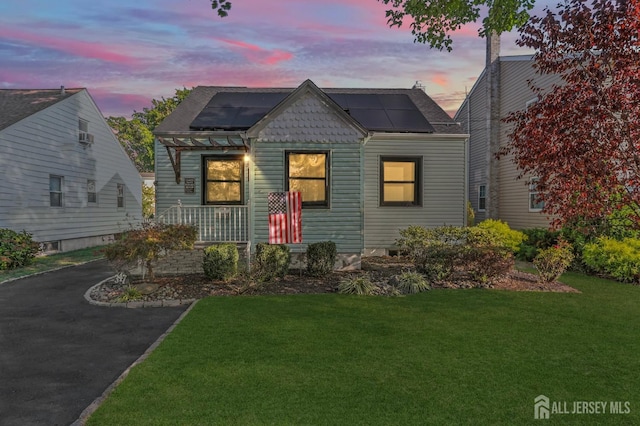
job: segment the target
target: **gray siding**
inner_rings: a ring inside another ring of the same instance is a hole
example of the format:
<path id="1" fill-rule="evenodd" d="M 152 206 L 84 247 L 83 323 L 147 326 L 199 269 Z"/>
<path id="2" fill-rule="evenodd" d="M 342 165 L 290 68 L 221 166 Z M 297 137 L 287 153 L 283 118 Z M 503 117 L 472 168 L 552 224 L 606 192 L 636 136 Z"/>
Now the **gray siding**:
<path id="1" fill-rule="evenodd" d="M 549 221 L 546 216 L 538 212 L 529 212 L 529 204 L 528 179 L 516 179 L 520 171 L 512 161 L 510 156 L 499 160 L 500 199 L 499 210 L 500 219 L 504 220 L 512 227 L 518 229 L 537 227 L 549 227 Z M 527 80 L 533 80 L 537 86 L 548 88 L 561 82 L 559 76 L 544 76 L 536 75 L 531 60 L 501 61 L 501 97 L 500 102 L 501 116 L 505 117 L 511 112 L 525 109 L 527 101 L 532 100 L 535 96 L 527 84 Z M 508 134 L 511 129 L 510 125 L 502 123 L 500 145 L 504 147 L 508 142 Z"/>
<path id="2" fill-rule="evenodd" d="M 203 195 L 202 178 L 202 168 L 203 156 L 244 155 L 244 151 L 230 151 L 224 152 L 220 150 L 188 150 L 181 153 L 181 181 L 176 184 L 175 174 L 166 150 L 164 146 L 156 140 L 155 145 L 155 154 L 156 200 L 156 215 L 160 215 L 171 207 L 177 205 L 179 201 L 186 206 L 202 206 Z M 195 189 L 193 193 L 185 193 L 185 178 L 195 178 Z M 245 178 L 244 197 L 245 201 L 249 199 L 248 185 L 246 183 L 249 170 L 249 164 L 245 164 Z"/>
<path id="3" fill-rule="evenodd" d="M 466 188 L 466 141 L 464 136 L 448 137 L 436 135 L 424 135 L 420 138 L 386 139 L 384 135 L 377 135 L 364 146 L 364 195 L 365 199 L 364 234 L 365 251 L 394 248 L 394 242 L 399 236 L 399 230 L 412 225 L 431 227 L 446 225 L 464 226 L 465 222 Z M 380 207 L 380 185 L 379 178 L 380 156 L 422 156 L 423 190 L 421 207 Z"/>
<path id="4" fill-rule="evenodd" d="M 141 178 L 87 92 L 84 90 L 0 131 L 0 168 L 3 172 L 3 178 L 0 182 L 0 227 L 29 231 L 37 241 L 63 241 L 61 249 L 66 250 L 64 240 L 86 239 L 118 233 L 138 224 L 141 218 Z M 51 207 L 49 198 L 49 175 L 63 176 L 63 207 Z M 78 118 L 89 121 L 89 132 L 95 136 L 94 144 L 86 146 L 78 142 Z M 87 179 L 96 180 L 97 203 L 87 203 Z M 118 208 L 116 199 L 116 184 L 125 185 L 125 208 Z"/>
<path id="5" fill-rule="evenodd" d="M 252 206 L 253 211 L 255 242 L 266 242 L 268 238 L 268 215 L 267 196 L 269 192 L 285 191 L 285 154 L 286 150 L 305 151 L 329 151 L 330 178 L 329 208 L 304 208 L 302 217 L 303 227 L 303 241 L 302 250 L 310 243 L 330 240 L 336 243 L 339 253 L 362 253 L 362 191 L 360 167 L 361 135 L 352 126 L 337 117 L 333 111 L 312 95 L 306 94 L 270 122 L 260 133 L 259 138 L 252 144 L 254 171 L 252 178 L 254 191 Z"/>
<path id="6" fill-rule="evenodd" d="M 474 85 L 466 101 L 456 115 L 455 120 L 461 123 L 466 131 L 470 134 L 469 143 L 469 180 L 468 184 L 469 192 L 468 196 L 475 213 L 476 224 L 486 218 L 486 210 L 480 212 L 478 202 L 478 191 L 480 186 L 485 184 L 488 189 L 488 144 L 486 126 L 487 95 L 486 92 L 486 74 L 483 74 Z"/>

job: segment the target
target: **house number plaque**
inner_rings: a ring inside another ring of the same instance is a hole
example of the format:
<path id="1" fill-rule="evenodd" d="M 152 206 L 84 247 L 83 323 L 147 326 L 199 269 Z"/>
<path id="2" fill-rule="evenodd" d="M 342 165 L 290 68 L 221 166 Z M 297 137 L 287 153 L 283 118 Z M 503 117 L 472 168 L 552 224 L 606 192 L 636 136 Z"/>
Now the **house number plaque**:
<path id="1" fill-rule="evenodd" d="M 187 193 L 194 193 L 195 191 L 195 178 L 185 178 L 184 181 L 184 192 Z"/>

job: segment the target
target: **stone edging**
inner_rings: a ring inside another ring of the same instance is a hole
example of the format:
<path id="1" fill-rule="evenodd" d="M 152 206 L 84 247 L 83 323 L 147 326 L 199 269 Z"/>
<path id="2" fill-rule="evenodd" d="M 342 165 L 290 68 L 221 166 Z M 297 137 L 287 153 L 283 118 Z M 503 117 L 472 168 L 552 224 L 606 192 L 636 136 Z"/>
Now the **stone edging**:
<path id="1" fill-rule="evenodd" d="M 91 297 L 91 293 L 95 288 L 112 279 L 116 276 L 115 275 L 108 278 L 89 288 L 84 295 L 85 300 L 92 305 L 114 308 L 135 308 L 158 307 L 173 307 L 192 304 L 198 299 L 158 300 L 160 301 L 134 301 L 122 303 L 112 302 L 104 302 L 93 300 Z"/>
<path id="2" fill-rule="evenodd" d="M 104 402 L 121 382 L 125 380 L 132 368 L 146 360 L 148 357 L 189 313 L 193 308 L 197 302 L 193 302 L 159 338 L 136 360 L 98 397 L 81 413 L 78 419 L 71 424 L 71 426 L 81 426 L 85 425 L 88 419 Z"/>

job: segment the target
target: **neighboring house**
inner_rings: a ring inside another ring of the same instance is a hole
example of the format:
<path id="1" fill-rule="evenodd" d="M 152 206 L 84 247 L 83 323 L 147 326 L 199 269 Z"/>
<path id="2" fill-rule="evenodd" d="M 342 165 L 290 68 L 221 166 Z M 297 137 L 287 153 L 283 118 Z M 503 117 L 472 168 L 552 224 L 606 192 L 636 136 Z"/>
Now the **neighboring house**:
<path id="1" fill-rule="evenodd" d="M 508 135 L 511 125 L 502 121 L 509 113 L 524 109 L 537 99 L 527 83 L 531 80 L 537 87 L 548 88 L 561 83 L 561 79 L 555 75 L 539 75 L 534 71 L 532 55 L 516 56 L 499 56 L 499 39 L 490 38 L 487 43 L 487 60 L 485 68 L 454 117 L 470 135 L 469 142 L 469 199 L 476 215 L 476 223 L 488 218 L 505 220 L 512 228 L 520 229 L 549 226 L 549 220 L 541 211 L 543 206 L 536 202 L 535 175 L 517 180 L 519 171 L 510 156 L 497 160 L 494 154 L 508 143 Z"/>
<path id="2" fill-rule="evenodd" d="M 27 89 L 23 90 L 0 90 L 0 168 L 3 178 L 0 182 L 0 228 L 8 228 L 18 232 L 25 230 L 32 234 L 34 240 L 42 243 L 44 251 L 65 251 L 104 244 L 113 239 L 113 235 L 138 224 L 141 217 L 141 180 L 139 174 L 119 143 L 86 89 L 62 89 L 56 90 Z"/>
<path id="3" fill-rule="evenodd" d="M 292 190 L 302 191 L 303 245 L 291 245 L 293 252 L 302 252 L 309 243 L 331 240 L 336 243 L 340 259 L 338 266 L 358 266 L 361 255 L 394 251 L 399 230 L 411 226 L 465 225 L 467 134 L 421 89 L 321 89 L 308 79 L 295 89 L 219 87 L 198 87 L 155 129 L 156 205 L 159 219 L 169 222 L 193 223 L 198 226 L 200 241 L 266 242 L 268 238 L 268 193 Z"/>

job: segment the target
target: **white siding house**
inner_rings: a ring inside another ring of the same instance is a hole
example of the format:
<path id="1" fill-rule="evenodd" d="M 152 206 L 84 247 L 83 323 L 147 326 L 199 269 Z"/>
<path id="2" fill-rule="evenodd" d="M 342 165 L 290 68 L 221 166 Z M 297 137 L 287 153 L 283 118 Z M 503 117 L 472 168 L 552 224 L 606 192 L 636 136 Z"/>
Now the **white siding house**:
<path id="1" fill-rule="evenodd" d="M 141 217 L 141 178 L 86 89 L 66 89 L 58 90 L 0 90 L 0 168 L 2 175 L 0 182 L 0 228 L 8 228 L 18 232 L 25 230 L 48 251 L 65 251 L 105 244 L 117 234 L 139 224 Z"/>
<path id="2" fill-rule="evenodd" d="M 267 198 L 269 193 L 286 191 L 296 186 L 302 194 L 302 212 L 303 244 L 291 247 L 294 252 L 304 251 L 309 243 L 332 240 L 337 244 L 340 268 L 358 265 L 361 255 L 385 254 L 394 249 L 399 230 L 410 225 L 465 225 L 467 136 L 460 127 L 420 89 L 321 89 L 308 80 L 295 89 L 220 87 L 197 87 L 156 129 L 156 194 L 158 219 L 193 223 L 198 226 L 200 241 L 267 242 L 269 235 Z"/>

